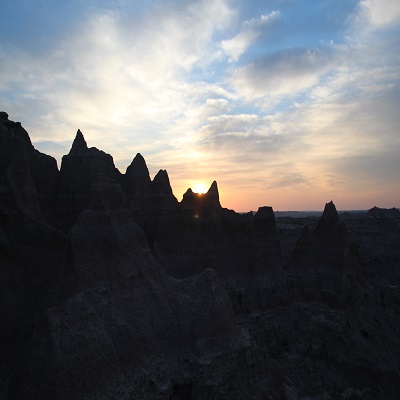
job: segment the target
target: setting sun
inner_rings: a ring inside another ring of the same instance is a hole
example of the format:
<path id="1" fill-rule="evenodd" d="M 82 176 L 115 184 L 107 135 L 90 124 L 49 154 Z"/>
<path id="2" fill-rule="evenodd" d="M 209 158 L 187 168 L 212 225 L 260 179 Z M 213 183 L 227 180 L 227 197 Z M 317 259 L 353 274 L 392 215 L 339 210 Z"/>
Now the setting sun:
<path id="1" fill-rule="evenodd" d="M 206 184 L 202 183 L 197 183 L 193 185 L 193 192 L 202 194 L 206 193 L 208 189 Z"/>

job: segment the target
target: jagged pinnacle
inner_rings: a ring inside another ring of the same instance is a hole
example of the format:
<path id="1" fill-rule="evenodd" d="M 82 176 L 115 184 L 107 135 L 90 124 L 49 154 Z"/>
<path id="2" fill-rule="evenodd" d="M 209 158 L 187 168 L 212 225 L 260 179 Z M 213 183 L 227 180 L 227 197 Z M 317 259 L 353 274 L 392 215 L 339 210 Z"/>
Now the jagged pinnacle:
<path id="1" fill-rule="evenodd" d="M 219 198 L 219 194 L 217 182 L 214 180 L 211 185 L 208 191 L 207 190 L 207 195 L 210 195 L 215 196 Z"/>
<path id="2" fill-rule="evenodd" d="M 71 149 L 69 153 L 71 155 L 75 154 L 80 151 L 88 149 L 87 144 L 81 131 L 78 129 L 76 136 L 72 145 Z"/>

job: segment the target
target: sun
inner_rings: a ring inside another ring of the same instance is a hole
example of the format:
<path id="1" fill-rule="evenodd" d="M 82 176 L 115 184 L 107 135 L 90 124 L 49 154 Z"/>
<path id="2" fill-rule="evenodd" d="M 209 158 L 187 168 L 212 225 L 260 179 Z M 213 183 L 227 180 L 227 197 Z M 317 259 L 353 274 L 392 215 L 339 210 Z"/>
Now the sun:
<path id="1" fill-rule="evenodd" d="M 193 189 L 192 189 L 194 193 L 196 193 L 203 194 L 207 192 L 207 188 L 206 184 L 202 183 L 197 183 L 193 185 Z"/>

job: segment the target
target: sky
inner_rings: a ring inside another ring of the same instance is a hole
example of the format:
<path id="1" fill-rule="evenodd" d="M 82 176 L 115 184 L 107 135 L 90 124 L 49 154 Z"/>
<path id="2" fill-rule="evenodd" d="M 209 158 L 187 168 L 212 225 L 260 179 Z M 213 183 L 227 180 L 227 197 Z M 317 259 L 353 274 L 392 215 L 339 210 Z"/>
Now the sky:
<path id="1" fill-rule="evenodd" d="M 35 148 L 56 158 L 60 168 L 62 155 L 68 153 L 78 128 L 82 131 L 88 144 L 111 154 L 117 167 L 123 174 L 137 152 L 145 157 L 152 179 L 160 168 L 167 170 L 174 193 L 179 201 L 188 188 L 208 187 L 217 180 L 222 205 L 240 212 L 249 211 L 268 204 L 276 210 L 321 210 L 330 199 L 342 210 L 400 206 L 400 0 L 129 0 L 2 0 L 0 20 L 0 110 L 8 112 L 11 120 L 20 121 L 29 133 Z"/>

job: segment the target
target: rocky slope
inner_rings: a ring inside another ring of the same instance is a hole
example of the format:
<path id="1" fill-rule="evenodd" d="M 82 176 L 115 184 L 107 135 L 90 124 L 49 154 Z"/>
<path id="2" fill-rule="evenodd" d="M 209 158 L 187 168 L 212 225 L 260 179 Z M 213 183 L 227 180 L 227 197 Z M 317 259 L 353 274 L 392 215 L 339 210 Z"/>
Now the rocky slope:
<path id="1" fill-rule="evenodd" d="M 60 172 L 54 159 L 35 150 L 26 131 L 1 111 L 0 125 L 0 399 L 380 399 L 397 399 L 400 392 L 400 320 L 400 222 L 397 210 L 372 209 L 369 213 L 345 216 L 346 225 L 341 221 L 333 203 L 327 203 L 321 217 L 302 220 L 291 218 L 280 219 L 278 226 L 272 208 L 263 206 L 255 213 L 241 215 L 221 207 L 216 181 L 203 196 L 188 189 L 180 203 L 174 198 L 167 172 L 161 169 L 151 180 L 144 158 L 138 153 L 124 175 L 116 169 L 111 156 L 95 148 L 88 147 L 82 133 L 78 131 L 69 154 L 63 157 Z"/>

